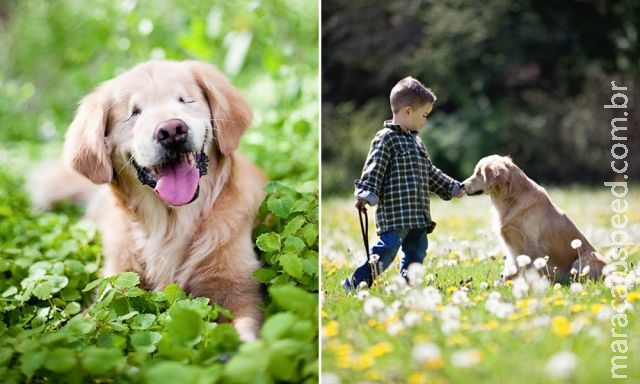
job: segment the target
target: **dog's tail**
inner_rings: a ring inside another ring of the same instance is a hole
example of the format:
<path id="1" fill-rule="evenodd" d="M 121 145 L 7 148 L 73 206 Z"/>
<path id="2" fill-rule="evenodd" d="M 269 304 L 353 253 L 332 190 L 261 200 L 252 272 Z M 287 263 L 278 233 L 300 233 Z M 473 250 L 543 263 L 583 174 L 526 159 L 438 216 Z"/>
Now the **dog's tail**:
<path id="1" fill-rule="evenodd" d="M 49 161 L 38 164 L 31 172 L 27 181 L 27 189 L 30 196 L 31 203 L 34 208 L 40 210 L 47 210 L 55 207 L 58 203 L 65 202 L 70 202 L 76 204 L 86 205 L 98 187 L 86 178 L 68 167 L 61 160 Z"/>

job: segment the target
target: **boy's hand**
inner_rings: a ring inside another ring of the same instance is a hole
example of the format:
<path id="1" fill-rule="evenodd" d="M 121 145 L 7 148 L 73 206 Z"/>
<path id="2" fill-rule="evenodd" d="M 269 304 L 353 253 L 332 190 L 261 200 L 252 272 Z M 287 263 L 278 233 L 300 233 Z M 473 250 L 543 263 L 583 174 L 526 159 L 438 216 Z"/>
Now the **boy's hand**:
<path id="1" fill-rule="evenodd" d="M 367 201 L 363 199 L 357 199 L 355 206 L 359 211 L 366 211 L 366 207 Z"/>

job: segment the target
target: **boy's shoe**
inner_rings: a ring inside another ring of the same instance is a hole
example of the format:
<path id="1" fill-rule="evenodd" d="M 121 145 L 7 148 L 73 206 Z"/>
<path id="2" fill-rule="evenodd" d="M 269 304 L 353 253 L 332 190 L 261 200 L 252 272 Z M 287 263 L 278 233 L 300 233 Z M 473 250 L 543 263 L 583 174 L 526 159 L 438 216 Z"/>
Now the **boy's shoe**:
<path id="1" fill-rule="evenodd" d="M 341 284 L 342 287 L 345 291 L 347 293 L 355 292 L 356 288 L 351 277 L 347 277 Z"/>

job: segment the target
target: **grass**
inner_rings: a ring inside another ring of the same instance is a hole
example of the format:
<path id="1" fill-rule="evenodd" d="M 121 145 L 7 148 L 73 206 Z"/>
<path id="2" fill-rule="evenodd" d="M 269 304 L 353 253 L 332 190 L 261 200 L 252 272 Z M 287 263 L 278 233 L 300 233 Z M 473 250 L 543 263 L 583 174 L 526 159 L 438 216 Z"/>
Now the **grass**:
<path id="1" fill-rule="evenodd" d="M 351 199 L 324 199 L 322 206 L 322 374 L 324 382 L 358 383 L 366 382 L 447 383 L 530 383 L 553 382 L 600 383 L 612 381 L 611 358 L 615 355 L 628 357 L 617 362 L 628 366 L 616 370 L 616 374 L 626 374 L 629 382 L 640 382 L 640 366 L 631 363 L 640 348 L 639 325 L 637 317 L 640 292 L 636 287 L 639 271 L 627 274 L 623 284 L 610 280 L 594 282 L 577 277 L 571 285 L 531 284 L 527 286 L 499 281 L 503 252 L 493 229 L 490 199 L 483 195 L 447 202 L 432 198 L 432 215 L 438 223 L 437 229 L 429 238 L 429 248 L 421 284 L 410 288 L 398 278 L 398 261 L 387 270 L 373 287 L 347 296 L 339 284 L 365 256 L 356 212 Z M 552 200 L 567 213 L 601 253 L 610 257 L 614 254 L 609 237 L 615 229 L 611 224 L 613 196 L 606 187 L 582 188 L 549 189 Z M 626 213 L 630 222 L 624 229 L 632 240 L 640 236 L 639 213 L 640 195 L 632 192 L 639 186 L 632 186 L 626 198 L 630 208 Z M 612 302 L 621 306 L 622 291 L 627 291 L 626 302 L 632 307 L 622 312 L 626 321 L 621 318 L 612 323 Z M 625 262 L 631 269 L 637 265 L 640 254 L 637 244 L 626 247 L 628 256 Z M 612 332 L 626 335 L 614 346 Z M 370 242 L 375 241 L 373 218 L 370 218 Z M 619 352 L 625 345 L 629 348 L 623 353 Z"/>

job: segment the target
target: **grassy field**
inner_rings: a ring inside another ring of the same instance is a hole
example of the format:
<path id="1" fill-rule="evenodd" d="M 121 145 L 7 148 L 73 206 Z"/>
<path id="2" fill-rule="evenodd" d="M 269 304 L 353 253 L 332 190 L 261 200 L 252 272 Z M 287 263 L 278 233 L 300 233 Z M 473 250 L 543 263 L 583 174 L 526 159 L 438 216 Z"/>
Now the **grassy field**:
<path id="1" fill-rule="evenodd" d="M 352 199 L 325 199 L 322 204 L 322 383 L 359 383 L 370 382 L 393 383 L 520 383 L 565 382 L 575 383 L 640 382 L 640 366 L 634 363 L 640 350 L 640 323 L 637 319 L 640 292 L 637 288 L 640 272 L 637 267 L 640 251 L 637 245 L 627 246 L 625 264 L 631 272 L 623 275 L 616 273 L 604 281 L 591 282 L 577 276 L 571 285 L 554 285 L 538 281 L 527 284 L 499 281 L 503 253 L 493 228 L 493 219 L 489 197 L 481 196 L 446 202 L 432 198 L 432 216 L 439 226 L 429 238 L 429 249 L 420 284 L 410 287 L 398 278 L 398 259 L 372 288 L 347 295 L 339 284 L 365 256 L 356 212 Z M 609 258 L 616 253 L 611 245 L 613 196 L 605 186 L 598 188 L 570 188 L 549 190 L 552 200 L 567 213 L 601 253 Z M 640 195 L 634 185 L 627 196 L 629 223 L 623 228 L 631 240 L 640 238 Z M 615 370 L 617 375 L 627 375 L 627 380 L 612 380 L 612 361 L 613 356 L 627 356 L 615 361 L 628 367 Z M 375 241 L 373 213 L 370 213 L 370 242 Z M 614 304 L 620 311 L 620 316 L 615 318 Z"/>

